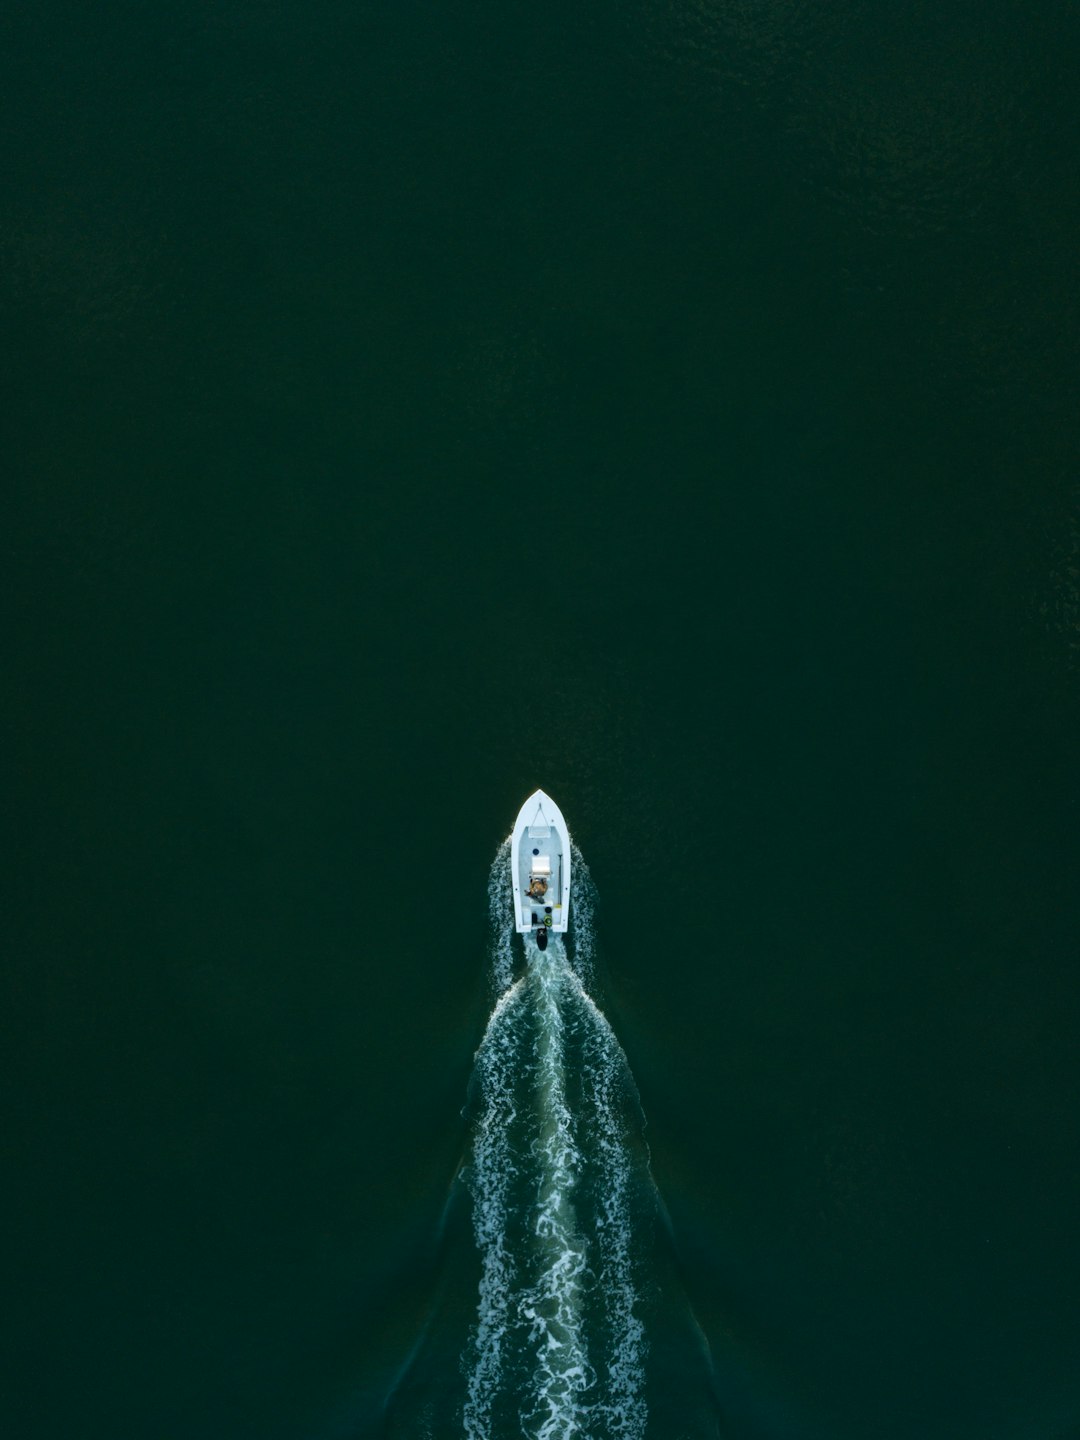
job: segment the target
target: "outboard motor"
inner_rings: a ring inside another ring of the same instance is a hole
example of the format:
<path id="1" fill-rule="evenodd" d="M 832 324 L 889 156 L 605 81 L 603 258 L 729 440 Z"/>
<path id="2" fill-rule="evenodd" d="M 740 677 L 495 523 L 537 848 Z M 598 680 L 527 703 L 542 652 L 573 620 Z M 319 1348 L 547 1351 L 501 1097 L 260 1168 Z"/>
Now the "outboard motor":
<path id="1" fill-rule="evenodd" d="M 546 950 L 548 937 L 548 931 L 546 927 L 542 925 L 536 931 L 537 942 L 538 948 L 542 951 Z"/>

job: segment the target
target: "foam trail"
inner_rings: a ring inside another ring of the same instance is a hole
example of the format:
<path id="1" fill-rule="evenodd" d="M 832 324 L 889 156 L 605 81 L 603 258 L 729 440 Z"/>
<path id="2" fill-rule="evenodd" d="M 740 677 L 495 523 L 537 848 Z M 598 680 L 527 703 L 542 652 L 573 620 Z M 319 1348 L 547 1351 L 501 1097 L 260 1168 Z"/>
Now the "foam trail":
<path id="1" fill-rule="evenodd" d="M 611 1436 L 637 1437 L 644 1434 L 647 1412 L 640 1385 L 646 1345 L 644 1326 L 634 1307 L 638 1299 L 634 1284 L 631 1247 L 633 1236 L 630 1197 L 633 1169 L 619 1091 L 627 1083 L 633 1086 L 626 1060 L 608 1021 L 574 976 L 575 995 L 589 1018 L 584 1068 L 588 1098 L 593 1110 L 595 1143 L 599 1165 L 597 1232 L 600 1255 L 599 1285 L 607 1306 L 610 1335 L 606 1367 L 606 1394 L 600 1404 Z"/>
<path id="2" fill-rule="evenodd" d="M 497 852 L 489 874 L 488 893 L 489 921 L 492 939 L 491 944 L 492 963 L 491 978 L 496 995 L 501 995 L 511 984 L 514 967 L 513 939 L 515 932 L 510 860 L 511 836 L 507 836 Z"/>
<path id="3" fill-rule="evenodd" d="M 582 1158 L 576 1144 L 574 1119 L 567 1105 L 565 1090 L 565 1026 L 561 1001 L 567 970 L 560 943 L 541 953 L 530 945 L 530 965 L 536 981 L 539 1040 L 538 1090 L 540 1127 L 535 1146 L 540 1160 L 535 1228 L 544 1267 L 538 1279 L 523 1298 L 523 1310 L 530 1323 L 530 1338 L 536 1346 L 535 1402 L 532 1417 L 525 1417 L 527 1432 L 543 1440 L 566 1440 L 578 1433 L 579 1399 L 592 1383 L 582 1330 L 582 1291 L 586 1275 L 586 1247 L 579 1232 L 571 1197 L 580 1177 Z"/>
<path id="4" fill-rule="evenodd" d="M 474 1339 L 476 1359 L 468 1378 L 464 1418 L 467 1436 L 486 1435 L 492 1401 L 501 1376 L 501 1353 L 514 1275 L 514 1258 L 507 1248 L 507 1216 L 509 1188 L 515 1171 L 509 1141 L 511 1126 L 516 1117 L 513 1078 L 515 1050 L 512 1022 L 515 1009 L 521 1002 L 525 977 L 503 992 L 491 1016 L 476 1056 L 485 1108 L 477 1126 L 473 1156 L 474 1233 L 482 1258 L 477 1322 Z"/>
<path id="5" fill-rule="evenodd" d="M 646 1342 L 635 1278 L 634 1186 L 647 1162 L 632 1146 L 627 1110 L 638 1113 L 636 1092 L 623 1053 L 606 1019 L 583 987 L 593 963 L 591 878 L 575 848 L 575 898 L 584 897 L 580 912 L 572 908 L 573 967 L 558 935 L 541 952 L 531 935 L 525 938 L 525 973 L 513 984 L 514 953 L 508 846 L 503 844 L 493 865 L 489 891 L 492 925 L 492 982 L 501 992 L 476 1057 L 480 1104 L 467 1178 L 472 1191 L 474 1233 L 481 1260 L 477 1317 L 464 1358 L 467 1396 L 462 1417 L 467 1440 L 501 1440 L 505 1434 L 543 1440 L 643 1440 L 647 1413 L 642 1391 Z"/>
<path id="6" fill-rule="evenodd" d="M 571 913 L 572 961 L 574 970 L 584 986 L 592 983 L 595 953 L 595 919 L 596 889 L 587 863 L 572 837 L 570 841 L 572 862 L 573 890 Z M 509 852 L 507 852 L 507 872 L 509 869 Z"/>

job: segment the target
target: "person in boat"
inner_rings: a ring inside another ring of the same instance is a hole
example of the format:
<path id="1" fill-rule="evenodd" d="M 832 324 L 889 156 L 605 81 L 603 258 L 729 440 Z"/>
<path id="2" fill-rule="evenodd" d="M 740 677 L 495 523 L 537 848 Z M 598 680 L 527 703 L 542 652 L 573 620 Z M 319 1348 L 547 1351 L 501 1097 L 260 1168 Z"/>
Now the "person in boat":
<path id="1" fill-rule="evenodd" d="M 532 879 L 527 891 L 530 898 L 537 900 L 542 900 L 546 894 L 547 886 L 547 882 L 538 876 Z"/>

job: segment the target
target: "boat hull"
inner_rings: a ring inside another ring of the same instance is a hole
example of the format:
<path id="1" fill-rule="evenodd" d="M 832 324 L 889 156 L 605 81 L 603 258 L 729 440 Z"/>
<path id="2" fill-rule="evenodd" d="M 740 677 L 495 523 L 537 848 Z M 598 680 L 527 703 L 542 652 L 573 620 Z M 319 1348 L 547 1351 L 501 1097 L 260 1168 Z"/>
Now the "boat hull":
<path id="1" fill-rule="evenodd" d="M 516 927 L 519 934 L 541 929 L 561 933 L 567 930 L 569 923 L 571 856 L 569 834 L 562 812 L 546 792 L 538 790 L 521 806 L 511 839 L 511 881 Z"/>

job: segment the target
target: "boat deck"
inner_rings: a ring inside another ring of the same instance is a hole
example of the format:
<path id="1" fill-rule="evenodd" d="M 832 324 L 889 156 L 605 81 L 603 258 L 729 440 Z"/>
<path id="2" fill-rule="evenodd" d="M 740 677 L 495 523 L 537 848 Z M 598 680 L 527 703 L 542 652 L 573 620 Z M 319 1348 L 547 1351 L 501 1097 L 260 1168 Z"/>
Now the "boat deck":
<path id="1" fill-rule="evenodd" d="M 544 825 L 538 816 L 538 823 L 528 827 L 520 839 L 515 878 L 518 888 L 518 901 L 521 913 L 519 923 L 524 929 L 543 924 L 547 907 L 551 907 L 553 929 L 564 930 L 564 890 L 567 868 L 564 858 L 564 840 L 554 825 Z M 544 888 L 543 894 L 530 894 L 530 884 Z"/>

